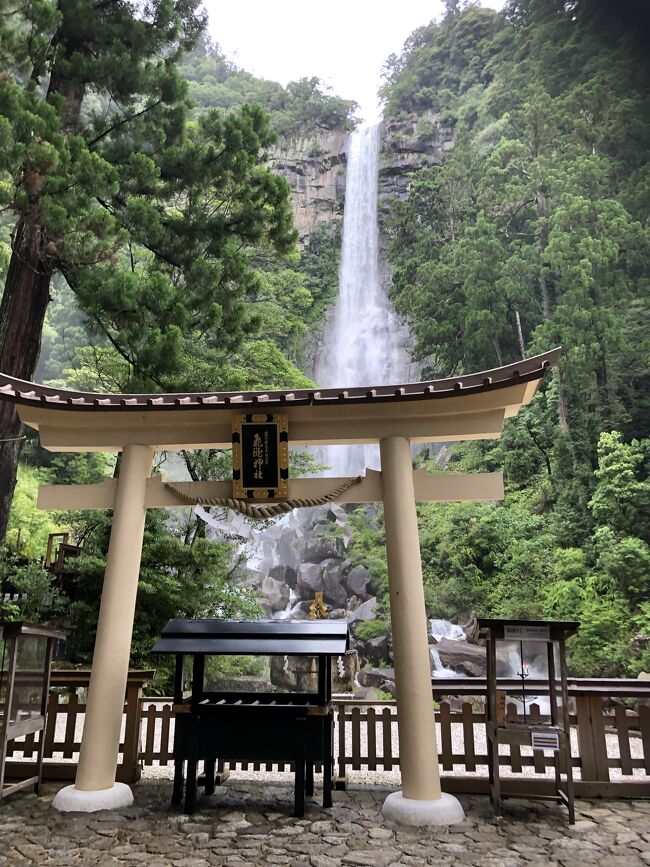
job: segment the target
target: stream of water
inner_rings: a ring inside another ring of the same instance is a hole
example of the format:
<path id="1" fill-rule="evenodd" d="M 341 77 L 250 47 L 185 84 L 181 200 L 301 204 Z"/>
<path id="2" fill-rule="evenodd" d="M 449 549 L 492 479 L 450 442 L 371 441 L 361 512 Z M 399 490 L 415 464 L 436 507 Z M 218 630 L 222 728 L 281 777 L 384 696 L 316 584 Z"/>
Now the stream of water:
<path id="1" fill-rule="evenodd" d="M 466 638 L 463 628 L 459 625 L 443 619 L 430 619 L 430 632 L 433 638 L 437 641 L 443 638 L 454 640 L 464 641 Z M 430 645 L 430 652 L 432 663 L 432 676 L 435 678 L 457 678 L 463 676 L 451 668 L 444 666 L 441 660 L 440 655 L 435 645 Z"/>
<path id="2" fill-rule="evenodd" d="M 333 312 L 324 329 L 322 346 L 315 365 L 315 378 L 321 387 L 367 386 L 407 382 L 409 375 L 408 332 L 400 323 L 384 289 L 379 258 L 379 237 L 377 211 L 380 129 L 379 125 L 361 127 L 351 135 L 348 154 L 339 289 Z M 368 467 L 379 470 L 379 452 L 377 446 L 332 446 L 318 451 L 319 460 L 330 467 L 327 476 L 354 476 Z"/>
<path id="3" fill-rule="evenodd" d="M 410 334 L 398 319 L 385 291 L 380 256 L 377 201 L 380 139 L 379 124 L 362 127 L 351 134 L 349 143 L 346 174 L 346 187 L 338 295 L 323 332 L 323 340 L 315 362 L 314 377 L 321 387 L 347 387 L 405 383 L 410 379 Z M 307 510 L 281 518 L 269 528 L 258 529 L 239 515 L 215 518 L 200 506 L 196 512 L 218 533 L 234 533 L 247 540 L 249 547 L 248 566 L 265 575 L 276 561 L 278 540 L 284 531 L 294 525 L 302 525 L 308 517 Z M 324 476 L 352 476 L 365 472 L 366 467 L 380 469 L 379 450 L 377 445 L 324 446 L 314 450 L 320 463 L 328 467 Z M 289 613 L 294 600 L 290 598 L 285 615 Z"/>

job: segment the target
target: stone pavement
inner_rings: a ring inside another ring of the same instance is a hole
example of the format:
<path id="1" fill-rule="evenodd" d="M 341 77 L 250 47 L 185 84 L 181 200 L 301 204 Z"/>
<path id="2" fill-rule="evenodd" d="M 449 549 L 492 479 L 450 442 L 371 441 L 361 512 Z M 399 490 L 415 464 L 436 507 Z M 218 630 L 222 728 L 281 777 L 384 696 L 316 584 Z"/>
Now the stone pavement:
<path id="1" fill-rule="evenodd" d="M 569 827 L 565 810 L 552 804 L 518 800 L 507 800 L 502 820 L 495 820 L 486 797 L 461 797 L 468 818 L 460 825 L 432 831 L 387 827 L 379 811 L 388 790 L 377 786 L 360 787 L 334 793 L 334 807 L 326 811 L 312 798 L 305 819 L 292 818 L 292 790 L 291 785 L 230 780 L 211 797 L 200 800 L 200 811 L 191 817 L 169 808 L 170 782 L 146 781 L 134 786 L 135 805 L 122 811 L 91 814 L 59 814 L 49 806 L 59 786 L 47 784 L 41 797 L 21 792 L 0 803 L 0 865 L 148 865 L 152 867 L 204 867 L 211 865 L 311 865 L 315 867 L 388 867 L 392 865 L 476 865 L 480 867 L 576 867 L 593 864 L 605 867 L 642 867 L 650 864 L 650 801 L 577 802 L 577 823 Z"/>

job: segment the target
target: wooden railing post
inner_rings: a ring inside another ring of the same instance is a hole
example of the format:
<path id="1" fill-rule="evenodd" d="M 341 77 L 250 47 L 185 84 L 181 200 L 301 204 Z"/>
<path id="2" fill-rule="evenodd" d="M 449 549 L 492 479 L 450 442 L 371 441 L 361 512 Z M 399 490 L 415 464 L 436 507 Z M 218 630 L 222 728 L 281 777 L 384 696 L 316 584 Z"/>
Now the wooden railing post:
<path id="1" fill-rule="evenodd" d="M 581 761 L 581 782 L 609 782 L 609 770 L 607 758 L 607 749 L 604 726 L 601 695 L 585 694 L 576 696 L 576 705 L 578 748 Z"/>
<path id="2" fill-rule="evenodd" d="M 51 693 L 48 697 L 47 715 L 46 726 L 44 734 L 45 738 L 44 747 L 44 758 L 51 758 L 53 754 L 53 746 L 55 737 L 57 717 L 59 710 L 59 696 L 55 693 Z"/>
<path id="3" fill-rule="evenodd" d="M 642 704 L 639 708 L 639 724 L 642 744 L 644 768 L 646 775 L 650 776 L 650 706 Z"/>
<path id="4" fill-rule="evenodd" d="M 347 781 L 346 762 L 346 739 L 345 734 L 346 722 L 346 705 L 342 703 L 338 705 L 338 712 L 336 720 L 338 725 L 338 739 L 334 742 L 338 744 L 338 756 L 335 756 L 335 789 L 340 790 L 345 789 Z"/>
<path id="5" fill-rule="evenodd" d="M 122 759 L 117 768 L 117 781 L 129 784 L 137 782 L 141 778 L 140 758 L 139 760 L 140 747 L 141 707 L 140 700 L 143 684 L 143 680 L 132 680 L 130 676 L 127 682 L 126 703 L 126 717 L 124 741 L 122 753 Z"/>

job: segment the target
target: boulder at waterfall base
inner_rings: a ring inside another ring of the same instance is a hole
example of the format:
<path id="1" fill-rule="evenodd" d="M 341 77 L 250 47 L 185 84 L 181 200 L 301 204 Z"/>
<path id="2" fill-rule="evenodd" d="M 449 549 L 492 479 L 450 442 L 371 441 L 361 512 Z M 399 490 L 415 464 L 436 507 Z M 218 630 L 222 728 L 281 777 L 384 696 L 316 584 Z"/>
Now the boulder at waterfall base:
<path id="1" fill-rule="evenodd" d="M 319 563 L 304 562 L 299 565 L 297 576 L 297 582 L 296 587 L 297 591 L 303 599 L 313 598 L 315 593 L 323 590 L 322 570 Z"/>
<path id="2" fill-rule="evenodd" d="M 442 638 L 435 645 L 443 666 L 453 669 L 456 673 L 476 677 L 486 677 L 486 648 L 465 641 Z"/>
<path id="3" fill-rule="evenodd" d="M 272 612 L 284 610 L 289 602 L 290 596 L 290 590 L 287 584 L 280 580 L 268 576 L 262 580 L 261 591 Z"/>
<path id="4" fill-rule="evenodd" d="M 327 532 L 305 539 L 301 546 L 300 555 L 303 562 L 319 563 L 329 558 L 339 557 L 343 554 L 344 548 L 343 540 L 340 536 Z"/>
<path id="5" fill-rule="evenodd" d="M 350 595 L 355 595 L 361 598 L 365 597 L 370 579 L 370 575 L 368 571 L 365 567 L 358 565 L 351 569 L 345 579 L 345 583 Z"/>
<path id="6" fill-rule="evenodd" d="M 324 596 L 327 604 L 339 607 L 346 604 L 348 597 L 348 593 L 343 583 L 342 560 L 339 558 L 328 558 L 320 564 L 322 576 Z"/>
<path id="7" fill-rule="evenodd" d="M 373 665 L 377 665 L 390 662 L 390 640 L 388 635 L 380 635 L 364 641 L 356 641 L 355 645 L 361 657 Z"/>
<path id="8" fill-rule="evenodd" d="M 291 566 L 280 564 L 272 567 L 269 572 L 270 577 L 286 584 L 290 588 L 294 588 L 297 580 L 297 570 Z"/>
<path id="9" fill-rule="evenodd" d="M 395 672 L 393 668 L 364 668 L 360 671 L 357 679 L 361 687 L 378 689 L 388 693 L 394 697 L 396 696 L 395 677 Z"/>
<path id="10" fill-rule="evenodd" d="M 348 619 L 350 623 L 370 620 L 374 618 L 374 610 L 377 604 L 377 600 L 376 597 L 372 597 L 355 608 L 348 612 Z"/>

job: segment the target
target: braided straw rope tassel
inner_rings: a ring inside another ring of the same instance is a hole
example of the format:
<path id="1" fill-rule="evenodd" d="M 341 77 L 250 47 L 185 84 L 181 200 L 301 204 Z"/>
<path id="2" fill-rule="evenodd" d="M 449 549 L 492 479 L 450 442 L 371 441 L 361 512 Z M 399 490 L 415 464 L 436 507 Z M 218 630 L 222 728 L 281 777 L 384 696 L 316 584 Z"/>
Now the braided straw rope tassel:
<path id="1" fill-rule="evenodd" d="M 349 479 L 337 489 L 324 497 L 295 499 L 267 504 L 255 504 L 242 499 L 211 497 L 205 497 L 198 500 L 195 496 L 187 494 L 171 483 L 164 482 L 165 487 L 180 499 L 190 504 L 225 507 L 243 514 L 252 519 L 257 520 L 272 518 L 291 511 L 296 508 L 311 507 L 328 504 L 334 500 L 348 489 L 362 480 L 361 475 L 355 478 Z"/>

